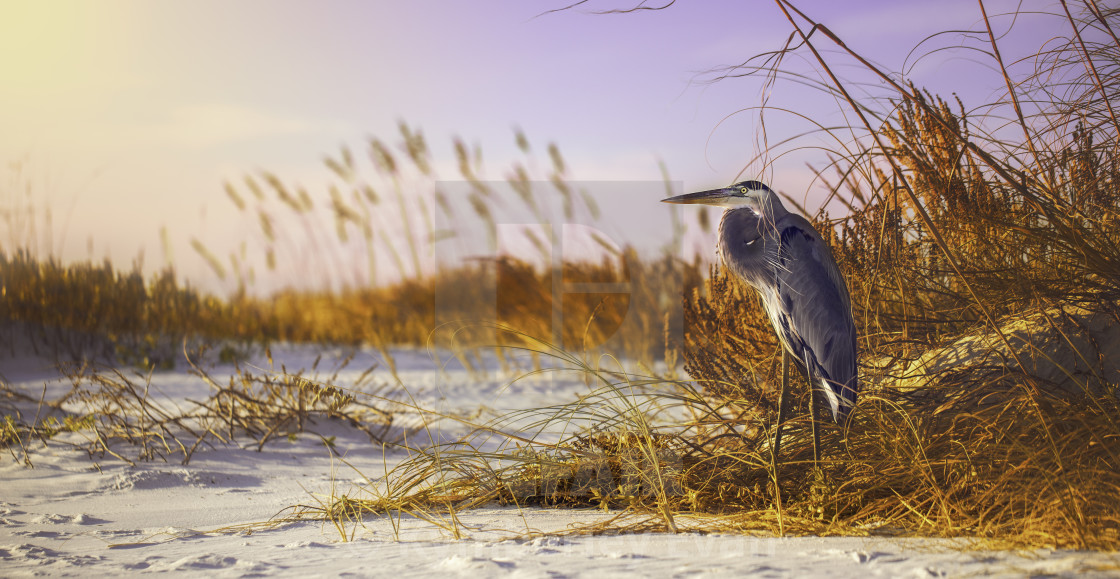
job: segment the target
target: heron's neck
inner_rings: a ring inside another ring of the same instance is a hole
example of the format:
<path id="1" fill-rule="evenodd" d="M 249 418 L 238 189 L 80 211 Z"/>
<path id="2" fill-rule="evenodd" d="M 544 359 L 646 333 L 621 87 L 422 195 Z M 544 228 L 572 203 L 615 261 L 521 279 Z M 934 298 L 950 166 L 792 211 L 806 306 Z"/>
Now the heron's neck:
<path id="1" fill-rule="evenodd" d="M 752 207 L 756 212 L 760 218 L 772 223 L 777 221 L 786 216 L 788 212 L 780 200 L 773 194 L 768 194 L 758 199 L 758 207 Z"/>

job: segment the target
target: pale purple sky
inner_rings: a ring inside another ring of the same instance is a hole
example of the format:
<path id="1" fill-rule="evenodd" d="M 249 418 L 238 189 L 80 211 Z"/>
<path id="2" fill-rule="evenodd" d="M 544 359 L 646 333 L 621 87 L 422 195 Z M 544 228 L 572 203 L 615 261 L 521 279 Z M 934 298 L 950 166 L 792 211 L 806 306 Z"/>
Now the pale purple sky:
<path id="1" fill-rule="evenodd" d="M 791 30 L 772 1 L 680 1 L 668 10 L 624 15 L 590 15 L 586 9 L 626 6 L 624 0 L 592 2 L 569 12 L 539 15 L 566 3 L 561 0 L 433 0 L 293 1 L 281 0 L 161 2 L 122 0 L 51 2 L 7 0 L 0 8 L 0 161 L 24 163 L 23 182 L 32 186 L 36 202 L 51 206 L 50 240 L 37 244 L 68 260 L 94 256 L 127 265 L 143 248 L 149 266 L 161 266 L 160 226 L 169 230 L 183 274 L 204 279 L 206 271 L 188 247 L 191 236 L 207 240 L 221 254 L 226 233 L 244 225 L 223 194 L 222 182 L 262 168 L 321 193 L 329 177 L 320 159 L 345 143 L 360 151 L 369 134 L 395 142 L 398 119 L 422 129 L 440 164 L 455 167 L 449 141 L 454 134 L 480 146 L 496 179 L 516 156 L 511 127 L 521 126 L 538 151 L 557 142 L 577 180 L 660 180 L 659 159 L 686 190 L 725 185 L 745 169 L 744 178 L 762 177 L 812 205 L 821 188 L 810 181 L 804 157 L 779 161 L 768 174 L 744 165 L 757 151 L 755 114 L 727 115 L 759 102 L 759 80 L 731 80 L 712 85 L 696 84 L 704 72 L 781 46 Z M 842 2 L 817 0 L 798 5 L 888 70 L 900 70 L 910 49 L 926 36 L 942 30 L 979 28 L 979 11 L 975 0 Z M 909 78 L 942 94 L 959 93 L 969 106 L 989 101 L 1003 88 L 999 76 L 984 73 L 983 56 L 959 50 L 937 55 L 908 71 Z M 837 105 L 789 86 L 780 88 L 773 100 L 835 122 Z M 1033 52 L 1048 37 L 1047 24 L 1025 23 L 1007 41 L 1011 55 Z M 652 214 L 666 215 L 654 193 L 649 206 L 612 219 L 637 225 L 638 236 Z M 769 119 L 771 138 L 799 130 L 779 116 Z M 988 1 L 992 14 L 1014 9 L 1014 2 Z M 13 183 L 5 178 L 2 202 L 11 203 Z M 960 37 L 943 37 L 930 46 L 961 44 Z"/>

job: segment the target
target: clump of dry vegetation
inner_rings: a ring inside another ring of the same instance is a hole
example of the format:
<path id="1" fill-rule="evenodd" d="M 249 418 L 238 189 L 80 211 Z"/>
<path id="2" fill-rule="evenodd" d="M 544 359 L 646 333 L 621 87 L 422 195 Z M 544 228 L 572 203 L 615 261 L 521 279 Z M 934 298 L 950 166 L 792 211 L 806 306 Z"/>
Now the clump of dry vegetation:
<path id="1" fill-rule="evenodd" d="M 1111 33 L 1117 17 L 1087 2 L 1079 19 L 1066 13 L 1070 43 L 1036 54 L 1036 70 L 1048 72 L 1012 82 L 1010 70 L 999 62 L 1010 89 L 1002 110 L 1010 112 L 1021 141 L 981 133 L 962 103 L 952 104 L 912 87 L 899 84 L 864 61 L 867 70 L 892 86 L 891 105 L 880 119 L 849 99 L 865 137 L 834 163 L 840 179 L 834 189 L 850 201 L 851 214 L 839 220 L 818 219 L 849 282 L 859 331 L 865 392 L 847 430 L 825 433 L 835 453 L 816 470 L 800 435 L 800 449 L 770 471 L 745 469 L 704 490 L 712 497 L 742 496 L 744 509 L 777 505 L 810 520 L 815 531 L 851 532 L 871 522 L 925 534 L 998 538 L 1029 544 L 1114 548 L 1120 545 L 1120 434 L 1117 367 L 1110 357 L 1120 336 L 1120 247 L 1117 224 L 1120 217 L 1120 131 L 1112 112 L 1120 44 Z M 776 368 L 775 346 L 763 316 L 736 317 L 733 313 L 759 309 L 723 272 L 714 272 L 705 294 L 695 293 L 686 307 L 688 372 L 719 386 L 714 392 L 763 421 L 772 414 Z M 737 464 L 765 465 L 771 432 L 733 446 Z M 808 30 L 817 24 L 781 1 L 795 27 L 795 41 L 819 55 Z M 847 50 L 826 28 L 817 28 L 823 42 Z M 847 99 L 847 86 L 836 80 L 830 91 Z M 754 495 L 742 489 L 763 488 L 768 477 L 778 483 Z M 1040 106 L 1035 115 L 1025 114 L 1021 100 Z M 827 59 L 816 62 L 833 80 Z M 1088 32 L 1097 32 L 1098 43 L 1087 43 Z M 747 527 L 767 527 L 752 518 Z M 725 467 L 704 470 L 726 475 Z"/>
<path id="2" fill-rule="evenodd" d="M 151 375 L 85 363 L 63 365 L 62 372 L 71 387 L 61 395 L 47 399 L 45 391 L 38 399 L 4 385 L 0 402 L 4 417 L 0 443 L 18 461 L 32 467 L 33 450 L 40 445 L 64 445 L 86 451 L 92 459 L 111 457 L 135 465 L 136 461 L 176 459 L 187 465 L 198 449 L 229 443 L 241 437 L 255 441 L 258 450 L 276 439 L 291 439 L 302 434 L 319 437 L 333 452 L 335 423 L 365 434 L 373 444 L 397 444 L 412 431 L 395 424 L 396 402 L 387 395 L 388 384 L 373 382 L 370 367 L 346 391 L 331 385 L 352 359 L 346 358 L 327 376 L 305 376 L 303 371 L 295 373 L 252 370 L 239 366 L 225 385 L 214 380 L 207 371 L 192 363 L 193 372 L 212 388 L 207 398 L 183 405 L 152 388 Z M 310 370 L 315 373 L 318 359 Z"/>

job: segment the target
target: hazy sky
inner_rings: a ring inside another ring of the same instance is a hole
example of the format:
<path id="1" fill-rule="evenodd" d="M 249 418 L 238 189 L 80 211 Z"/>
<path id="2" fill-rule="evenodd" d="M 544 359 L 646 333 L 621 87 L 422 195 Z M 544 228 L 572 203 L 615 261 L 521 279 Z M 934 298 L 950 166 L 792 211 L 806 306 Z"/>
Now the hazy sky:
<path id="1" fill-rule="evenodd" d="M 320 194 L 329 177 L 320 159 L 345 143 L 360 152 L 368 135 L 394 142 L 399 119 L 421 128 L 441 165 L 455 167 L 449 141 L 454 134 L 480 145 L 496 179 L 517 155 L 512 128 L 521 126 L 539 153 L 549 141 L 559 144 L 575 178 L 589 180 L 660 180 L 659 159 L 686 190 L 725 185 L 746 168 L 745 178 L 765 177 L 792 194 L 816 197 L 802 158 L 780 162 L 765 176 L 745 163 L 757 153 L 755 114 L 728 115 L 759 103 L 758 80 L 704 84 L 704 72 L 780 47 L 791 30 L 771 1 L 680 0 L 669 10 L 625 15 L 592 15 L 585 9 L 541 15 L 566 2 L 546 0 L 189 1 L 111 0 L 58 2 L 0 0 L 0 159 L 8 166 L 2 201 L 12 205 L 16 188 L 31 186 L 35 203 L 51 207 L 50 243 L 40 238 L 39 246 L 67 259 L 108 256 L 126 266 L 143 248 L 149 266 L 162 264 L 159 229 L 166 225 L 182 269 L 188 276 L 206 274 L 188 248 L 191 236 L 206 240 L 220 252 L 229 232 L 245 225 L 224 195 L 221 182 L 264 168 Z M 976 29 L 980 24 L 976 1 L 843 1 L 801 1 L 801 8 L 836 31 L 852 46 L 894 71 L 904 66 L 909 50 L 925 36 L 947 29 Z M 977 54 L 956 50 L 921 62 L 907 77 L 944 94 L 959 92 L 971 106 L 1002 90 L 998 76 L 979 74 L 986 64 Z M 774 95 L 781 104 L 814 107 L 826 119 L 837 105 L 805 98 L 790 86 Z M 1025 25 L 1017 38 L 1037 36 L 1032 52 L 1048 33 Z M 797 130 L 774 116 L 771 136 Z M 1014 3 L 989 2 L 992 14 L 1011 9 Z M 641 221 L 644 208 L 613 219 Z M 653 192 L 650 211 L 664 212 Z M 581 8 L 624 6 L 600 1 Z M 13 178 L 12 163 L 19 162 L 23 173 Z M 960 43 L 958 38 L 943 38 L 937 45 Z"/>

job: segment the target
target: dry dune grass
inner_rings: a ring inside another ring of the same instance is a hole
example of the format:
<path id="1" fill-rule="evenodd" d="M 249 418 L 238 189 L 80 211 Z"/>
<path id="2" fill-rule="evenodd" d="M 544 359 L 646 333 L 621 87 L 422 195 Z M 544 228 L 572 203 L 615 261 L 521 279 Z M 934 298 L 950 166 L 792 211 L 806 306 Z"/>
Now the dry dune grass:
<path id="1" fill-rule="evenodd" d="M 71 387 L 56 398 L 46 398 L 46 391 L 38 399 L 2 383 L 0 403 L 4 418 L 0 428 L 0 445 L 18 462 L 33 468 L 34 447 L 64 444 L 85 451 L 96 461 L 107 456 L 135 465 L 137 461 L 176 460 L 188 465 L 197 450 L 246 438 L 255 442 L 258 450 L 271 441 L 302 435 L 318 436 L 333 452 L 333 425 L 343 424 L 367 435 L 373 444 L 396 444 L 411 432 L 393 423 L 392 402 L 379 403 L 330 385 L 352 359 L 343 359 L 332 374 L 318 375 L 318 359 L 311 368 L 294 373 L 236 367 L 236 374 L 221 384 L 191 360 L 192 370 L 213 389 L 205 399 L 180 405 L 152 391 L 151 374 L 85 363 L 64 364 L 59 369 Z M 353 386 L 382 393 L 387 387 L 370 387 L 372 368 L 366 370 Z M 58 437 L 63 433 L 73 433 L 77 436 Z"/>
<path id="2" fill-rule="evenodd" d="M 1117 68 L 1120 45 L 1109 33 L 1117 17 L 1086 2 L 1081 19 L 1066 15 L 1070 30 L 1094 28 L 1102 40 L 1088 47 L 1081 37 L 1035 56 L 1039 64 L 1050 63 L 1052 77 L 1012 80 L 1000 61 L 1011 92 L 1001 106 L 1019 120 L 1020 142 L 973 134 L 976 125 L 959 102 L 956 108 L 911 86 L 900 86 L 851 51 L 824 27 L 814 29 L 824 38 L 807 35 L 814 22 L 788 2 L 779 1 L 795 29 L 794 36 L 834 83 L 828 89 L 849 103 L 866 135 L 834 163 L 852 212 L 838 221 L 818 220 L 849 283 L 861 341 L 864 393 L 847 429 L 827 429 L 830 458 L 815 469 L 804 436 L 793 436 L 789 454 L 768 468 L 770 431 L 757 429 L 753 438 L 728 436 L 710 460 L 740 472 L 724 478 L 724 466 L 697 471 L 719 473 L 702 490 L 721 511 L 730 496 L 742 497 L 741 509 L 774 512 L 770 517 L 733 516 L 743 527 L 781 529 L 786 513 L 812 532 L 864 532 L 872 525 L 921 534 L 994 538 L 1022 544 L 1115 549 L 1120 543 L 1120 430 L 1115 361 L 1110 359 L 1120 332 L 1117 316 L 1120 200 L 1117 141 L 1120 131 L 1111 110 Z M 692 295 L 687 308 L 686 366 L 694 377 L 720 386 L 711 391 L 764 426 L 772 424 L 777 360 L 764 316 L 734 314 L 759 308 L 721 272 L 714 272 L 704 294 Z M 857 106 L 817 46 L 836 46 L 894 89 L 884 115 L 873 120 L 865 102 Z M 1064 97 L 1039 98 L 1064 71 Z M 1042 104 L 1034 116 L 1025 117 L 1020 99 Z"/>

